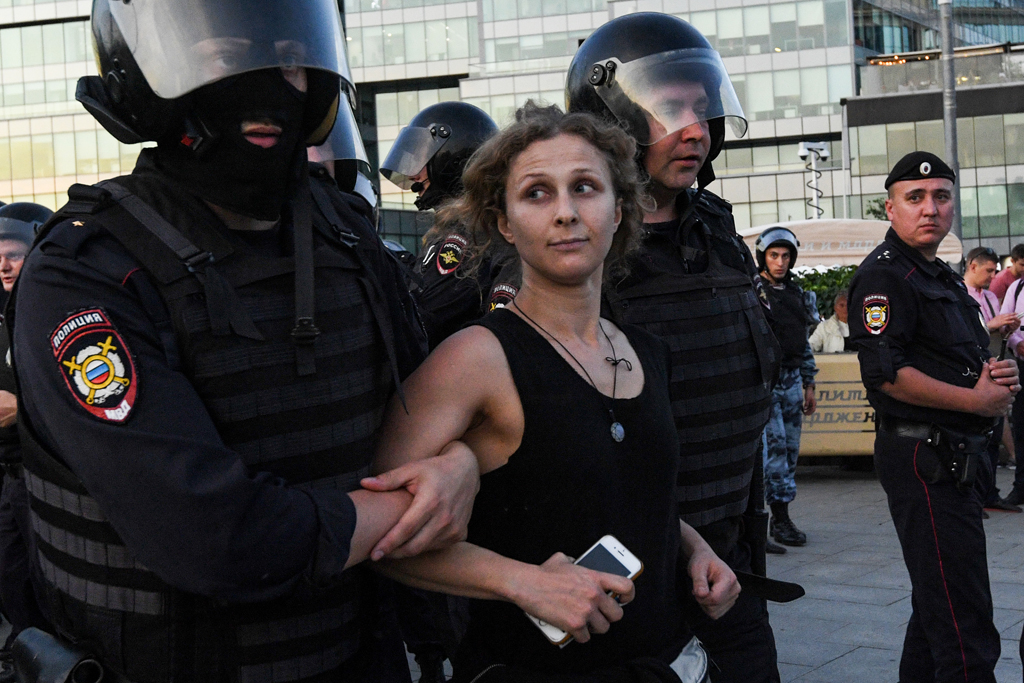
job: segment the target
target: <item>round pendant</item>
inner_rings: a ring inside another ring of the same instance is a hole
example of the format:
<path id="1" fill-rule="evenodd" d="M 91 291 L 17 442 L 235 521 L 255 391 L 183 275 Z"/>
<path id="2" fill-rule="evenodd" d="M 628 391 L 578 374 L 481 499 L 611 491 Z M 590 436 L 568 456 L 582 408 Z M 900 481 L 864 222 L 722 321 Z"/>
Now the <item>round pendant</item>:
<path id="1" fill-rule="evenodd" d="M 612 438 L 616 442 L 623 442 L 625 434 L 623 426 L 618 421 L 612 423 L 610 430 Z"/>

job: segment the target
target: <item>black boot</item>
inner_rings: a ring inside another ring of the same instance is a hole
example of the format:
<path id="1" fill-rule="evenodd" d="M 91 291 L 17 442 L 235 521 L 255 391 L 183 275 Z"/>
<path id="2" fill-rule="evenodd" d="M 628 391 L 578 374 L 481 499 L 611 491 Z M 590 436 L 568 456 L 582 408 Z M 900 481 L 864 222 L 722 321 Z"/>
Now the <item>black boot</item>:
<path id="1" fill-rule="evenodd" d="M 776 554 L 781 555 L 787 553 L 786 548 L 771 541 L 770 538 L 766 540 L 765 552 L 769 554 Z"/>
<path id="2" fill-rule="evenodd" d="M 795 546 L 802 546 L 806 544 L 807 538 L 805 534 L 797 528 L 790 518 L 788 512 L 788 503 L 777 503 L 771 503 L 772 516 L 770 526 L 770 534 L 775 540 L 784 545 Z"/>

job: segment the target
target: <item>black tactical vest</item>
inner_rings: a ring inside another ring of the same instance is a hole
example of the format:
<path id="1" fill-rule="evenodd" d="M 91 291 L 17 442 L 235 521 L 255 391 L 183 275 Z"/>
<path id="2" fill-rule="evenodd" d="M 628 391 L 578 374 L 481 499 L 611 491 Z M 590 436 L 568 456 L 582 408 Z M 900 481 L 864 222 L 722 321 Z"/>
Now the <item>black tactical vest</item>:
<path id="1" fill-rule="evenodd" d="M 807 331 L 811 321 L 804 301 L 802 289 L 787 281 L 781 288 L 770 286 L 765 286 L 772 308 L 772 329 L 782 348 L 782 366 L 790 369 L 800 367 L 807 344 Z"/>
<path id="2" fill-rule="evenodd" d="M 0 316 L 0 390 L 17 394 L 16 383 L 11 364 L 11 346 L 7 326 L 3 321 L 4 317 Z M 6 427 L 0 427 L 0 464 L 6 464 L 15 465 L 20 463 L 21 458 L 17 426 L 13 425 Z"/>
<path id="3" fill-rule="evenodd" d="M 769 415 L 771 385 L 777 373 L 778 348 L 753 285 L 743 242 L 736 236 L 729 205 L 713 195 L 702 195 L 694 212 L 687 219 L 691 229 L 703 233 L 706 255 L 689 254 L 708 266 L 700 273 L 670 272 L 657 266 L 649 241 L 634 262 L 630 276 L 605 294 L 614 316 L 623 322 L 637 324 L 668 342 L 672 356 L 671 381 L 672 408 L 682 448 L 678 484 L 681 519 L 698 528 L 745 512 L 756 458 L 762 457 L 761 435 Z M 679 252 L 690 249 L 662 243 L 663 248 L 678 250 L 667 257 L 683 259 Z"/>
<path id="4" fill-rule="evenodd" d="M 315 323 L 321 332 L 312 347 L 315 373 L 303 374 L 297 370 L 294 258 L 259 258 L 196 224 L 168 195 L 130 176 L 116 181 L 144 198 L 202 253 L 186 263 L 117 203 L 95 201 L 95 193 L 72 198 L 62 217 L 87 211 L 128 249 L 149 273 L 170 316 L 153 318 L 165 335 L 164 348 L 180 357 L 180 367 L 201 397 L 226 445 L 236 452 L 251 472 L 268 472 L 300 488 L 331 487 L 350 492 L 366 474 L 387 400 L 395 385 L 395 333 L 406 334 L 384 300 L 397 298 L 380 279 L 380 248 L 370 226 L 332 224 L 315 210 Z M 341 585 L 322 590 L 300 587 L 292 597 L 250 605 L 226 605 L 172 588 L 135 559 L 77 477 L 26 431 L 25 462 L 41 569 L 47 585 L 50 616 L 59 631 L 92 649 L 105 663 L 135 683 L 182 681 L 237 681 L 251 683 L 366 680 L 363 657 L 377 611 L 372 575 L 360 566 L 344 572 Z M 210 296 L 226 296 L 241 308 L 228 313 L 209 302 Z M 220 278 L 230 289 L 209 283 Z M 218 310 L 231 320 L 216 320 Z"/>

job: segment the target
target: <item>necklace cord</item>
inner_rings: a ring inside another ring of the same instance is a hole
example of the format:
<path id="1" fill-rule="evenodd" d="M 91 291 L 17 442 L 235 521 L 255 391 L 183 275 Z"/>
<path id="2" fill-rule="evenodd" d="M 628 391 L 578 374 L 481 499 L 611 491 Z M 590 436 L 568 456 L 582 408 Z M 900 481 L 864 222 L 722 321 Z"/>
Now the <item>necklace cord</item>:
<path id="1" fill-rule="evenodd" d="M 580 368 L 593 388 L 600 393 L 595 383 L 586 368 L 562 342 L 524 312 L 513 299 L 512 304 L 525 318 L 539 330 L 561 347 Z M 612 400 L 615 399 L 617 384 L 617 367 L 619 361 L 625 361 L 630 370 L 629 362 L 624 359 L 614 360 L 610 358 L 605 359 L 611 361 L 614 369 L 613 376 L 613 389 Z M 613 356 L 615 355 L 615 351 L 610 339 L 599 320 L 599 327 L 611 347 Z"/>

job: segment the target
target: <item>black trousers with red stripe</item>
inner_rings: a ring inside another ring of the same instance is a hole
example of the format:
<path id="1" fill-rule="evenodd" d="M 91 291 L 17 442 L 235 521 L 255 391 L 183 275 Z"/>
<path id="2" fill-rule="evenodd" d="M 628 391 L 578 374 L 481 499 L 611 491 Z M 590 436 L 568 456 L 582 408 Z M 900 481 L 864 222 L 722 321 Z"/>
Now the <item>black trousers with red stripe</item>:
<path id="1" fill-rule="evenodd" d="M 876 437 L 874 456 L 877 473 L 888 498 L 889 507 L 912 583 L 912 614 L 907 628 L 900 666 L 900 683 L 995 683 L 994 668 L 1000 655 L 1000 636 L 993 623 L 993 607 L 989 581 L 981 502 L 974 489 L 963 493 L 951 482 L 928 484 L 927 480 L 938 464 L 936 452 L 924 442 L 879 431 Z"/>

